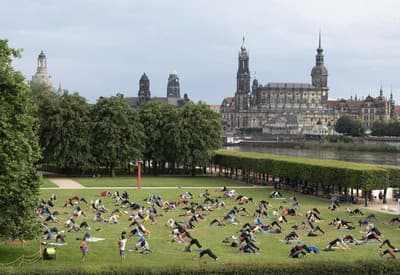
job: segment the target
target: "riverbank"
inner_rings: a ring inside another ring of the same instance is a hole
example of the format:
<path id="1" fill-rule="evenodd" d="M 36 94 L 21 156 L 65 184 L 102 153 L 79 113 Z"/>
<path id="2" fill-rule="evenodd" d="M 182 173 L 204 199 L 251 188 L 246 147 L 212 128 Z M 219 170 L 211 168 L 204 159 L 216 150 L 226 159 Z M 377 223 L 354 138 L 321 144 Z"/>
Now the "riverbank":
<path id="1" fill-rule="evenodd" d="M 260 147 L 268 147 L 268 146 L 276 148 L 288 148 L 310 150 L 325 150 L 348 151 L 371 152 L 381 152 L 400 153 L 400 146 L 387 144 L 388 143 L 364 143 L 361 139 L 361 141 L 335 142 L 331 142 L 325 141 L 321 142 L 313 141 L 289 141 L 279 142 L 271 140 L 262 141 L 258 140 L 249 140 L 240 142 L 240 146 L 244 146 L 249 147 L 249 146 Z"/>
<path id="2" fill-rule="evenodd" d="M 400 153 L 400 147 L 395 145 L 391 145 L 384 143 L 375 144 L 367 143 L 351 142 L 347 143 L 339 142 L 338 143 L 326 142 L 319 143 L 315 142 L 309 142 L 301 142 L 298 146 L 299 149 L 311 149 L 315 150 L 328 149 L 340 151 L 348 151 L 371 152 L 383 152 Z"/>

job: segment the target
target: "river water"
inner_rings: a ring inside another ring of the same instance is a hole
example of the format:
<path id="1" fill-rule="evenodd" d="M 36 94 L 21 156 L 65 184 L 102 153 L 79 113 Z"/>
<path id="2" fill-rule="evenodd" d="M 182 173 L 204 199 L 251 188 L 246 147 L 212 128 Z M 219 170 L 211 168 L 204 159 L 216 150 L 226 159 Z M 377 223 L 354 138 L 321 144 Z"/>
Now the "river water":
<path id="1" fill-rule="evenodd" d="M 299 157 L 312 158 L 327 159 L 347 161 L 366 163 L 375 164 L 380 164 L 389 165 L 400 166 L 400 153 L 376 152 L 343 151 L 325 150 L 310 150 L 302 149 L 284 148 L 266 147 L 240 146 L 236 146 L 232 147 L 228 147 L 225 149 L 236 151 L 242 151 L 265 153 L 279 155 L 294 156 Z"/>

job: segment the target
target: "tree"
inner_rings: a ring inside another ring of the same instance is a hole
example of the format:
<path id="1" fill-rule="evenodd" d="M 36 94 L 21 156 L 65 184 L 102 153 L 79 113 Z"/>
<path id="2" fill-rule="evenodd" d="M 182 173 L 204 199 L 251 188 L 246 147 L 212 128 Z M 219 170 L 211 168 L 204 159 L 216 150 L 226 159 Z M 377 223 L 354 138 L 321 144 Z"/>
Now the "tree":
<path id="1" fill-rule="evenodd" d="M 14 70 L 11 63 L 12 59 L 20 56 L 20 51 L 8 47 L 8 40 L 0 40 L 0 211 L 1 215 L 0 222 L 0 239 L 4 240 L 12 238 L 27 239 L 31 239 L 35 237 L 37 232 L 36 221 L 34 211 L 38 203 L 39 183 L 35 165 L 40 156 L 37 132 L 38 124 L 33 115 L 33 109 L 30 100 L 29 88 L 25 83 L 24 78 L 21 73 Z"/>
<path id="2" fill-rule="evenodd" d="M 55 164 L 57 167 L 73 171 L 81 172 L 86 168 L 90 167 L 90 163 L 92 159 L 90 148 L 90 121 L 89 114 L 90 106 L 83 97 L 76 92 L 71 94 L 66 90 L 60 95 L 46 89 L 36 90 L 33 87 L 33 99 L 38 107 L 38 116 L 40 120 L 40 144 L 43 149 L 43 163 L 48 163 Z"/>
<path id="3" fill-rule="evenodd" d="M 372 135 L 377 136 L 400 136 L 400 121 L 396 119 L 393 119 L 389 121 L 379 121 L 375 122 L 372 131 Z"/>
<path id="4" fill-rule="evenodd" d="M 169 164 L 172 169 L 175 169 L 177 163 L 183 160 L 182 155 L 183 155 L 182 148 L 182 139 L 180 135 L 180 111 L 174 107 L 170 105 L 164 105 L 163 110 L 164 118 L 165 122 L 163 126 L 163 137 L 161 141 L 160 146 L 164 149 L 163 154 L 164 154 L 164 158 Z"/>
<path id="5" fill-rule="evenodd" d="M 210 109 L 208 105 L 201 103 L 195 104 L 186 104 L 180 112 L 180 116 L 179 129 L 180 129 L 182 156 L 184 163 L 190 167 L 192 171 L 192 176 L 194 176 L 196 166 L 204 166 L 209 163 L 212 153 L 221 146 L 221 127 L 219 115 Z"/>
<path id="6" fill-rule="evenodd" d="M 336 131 L 345 135 L 348 135 L 356 137 L 357 136 L 363 136 L 364 134 L 365 128 L 361 121 L 355 120 L 350 116 L 346 115 L 342 115 L 337 121 L 335 127 Z"/>
<path id="7" fill-rule="evenodd" d="M 143 151 L 144 159 L 147 160 L 152 161 L 153 171 L 154 174 L 157 174 L 157 167 L 160 162 L 165 161 L 164 153 L 164 149 L 162 145 L 161 147 L 161 142 L 164 136 L 163 130 L 164 128 L 164 124 L 166 123 L 163 108 L 165 104 L 158 102 L 149 102 L 143 106 L 143 107 L 140 111 L 140 120 L 144 128 L 145 137 L 144 142 L 144 153 Z"/>
<path id="8" fill-rule="evenodd" d="M 179 161 L 180 149 L 179 123 L 179 118 L 177 109 L 171 105 L 160 103 L 162 102 L 148 102 L 140 111 L 140 115 L 141 121 L 144 127 L 145 139 L 144 159 L 152 161 L 154 174 L 157 174 L 157 167 L 160 166 L 164 167 L 167 162 L 170 168 L 174 168 L 177 161 Z"/>
<path id="9" fill-rule="evenodd" d="M 139 115 L 137 111 L 128 105 L 121 94 L 107 98 L 100 98 L 91 110 L 91 144 L 93 156 L 97 165 L 104 166 L 109 170 L 111 176 L 115 176 L 115 167 L 125 167 L 133 160 L 137 160 L 142 158 L 143 145 L 144 141 L 143 127 L 139 119 Z"/>

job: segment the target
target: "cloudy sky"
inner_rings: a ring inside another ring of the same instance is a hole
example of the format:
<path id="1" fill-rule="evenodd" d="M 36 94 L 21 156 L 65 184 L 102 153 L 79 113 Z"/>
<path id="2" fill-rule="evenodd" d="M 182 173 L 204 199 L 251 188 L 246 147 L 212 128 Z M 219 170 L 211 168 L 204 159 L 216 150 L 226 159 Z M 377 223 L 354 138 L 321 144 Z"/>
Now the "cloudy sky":
<path id="1" fill-rule="evenodd" d="M 311 82 L 310 72 L 315 62 L 315 50 L 317 46 L 318 32 L 322 31 L 322 44 L 329 75 L 330 98 L 377 95 L 381 80 L 387 97 L 392 87 L 396 102 L 400 102 L 400 2 L 396 0 L 339 0 L 333 1 L 311 0 L 257 0 L 252 1 L 220 0 L 71 0 L 67 1 L 37 0 L 2 0 L 0 11 L 0 38 L 7 38 L 12 47 L 23 49 L 22 58 L 13 64 L 29 79 L 35 73 L 37 56 L 42 48 L 48 57 L 48 70 L 56 86 L 61 82 L 63 88 L 78 92 L 92 103 L 100 96 L 109 96 L 121 92 L 127 96 L 137 96 L 139 78 L 144 71 L 149 76 L 152 96 L 165 96 L 168 75 L 174 67 L 177 71 L 181 84 L 181 94 L 187 93 L 193 101 L 201 100 L 211 104 L 219 104 L 223 98 L 234 95 L 238 52 L 244 34 L 250 55 L 250 67 L 252 74 L 263 84 L 270 82 Z"/>

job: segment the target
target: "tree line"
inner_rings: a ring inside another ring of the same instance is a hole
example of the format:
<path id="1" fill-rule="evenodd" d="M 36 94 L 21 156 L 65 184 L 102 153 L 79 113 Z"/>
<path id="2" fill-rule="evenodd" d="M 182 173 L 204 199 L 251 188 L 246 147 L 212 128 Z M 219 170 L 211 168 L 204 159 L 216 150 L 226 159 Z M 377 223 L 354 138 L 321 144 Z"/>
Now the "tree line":
<path id="1" fill-rule="evenodd" d="M 131 168 L 132 161 L 143 160 L 156 175 L 160 169 L 167 169 L 171 174 L 179 167 L 194 175 L 196 167 L 205 167 L 210 161 L 211 153 L 221 145 L 220 119 L 218 114 L 213 111 L 204 103 L 189 103 L 181 108 L 177 108 L 155 101 L 147 103 L 139 111 L 128 105 L 122 94 L 118 94 L 107 98 L 101 96 L 95 104 L 90 104 L 77 93 L 71 93 L 65 90 L 61 93 L 54 93 L 52 88 L 41 85 L 32 84 L 32 99 L 39 121 L 39 142 L 43 151 L 41 164 L 53 166 L 66 172 L 77 173 L 97 173 L 101 171 L 106 171 L 113 177 L 117 171 L 129 172 Z"/>
<path id="2" fill-rule="evenodd" d="M 350 136 L 356 137 L 360 137 L 365 136 L 365 132 L 366 128 L 362 122 L 353 118 L 348 115 L 342 115 L 337 121 L 335 126 L 335 130 L 339 133 Z M 400 136 L 400 121 L 397 119 L 392 119 L 387 121 L 381 120 L 374 121 L 373 126 L 371 130 L 371 135 L 376 136 Z"/>
<path id="3" fill-rule="evenodd" d="M 375 136 L 400 136 L 400 121 L 396 119 L 391 119 L 393 120 L 385 121 L 378 121 L 374 123 L 372 131 L 372 135 Z"/>

